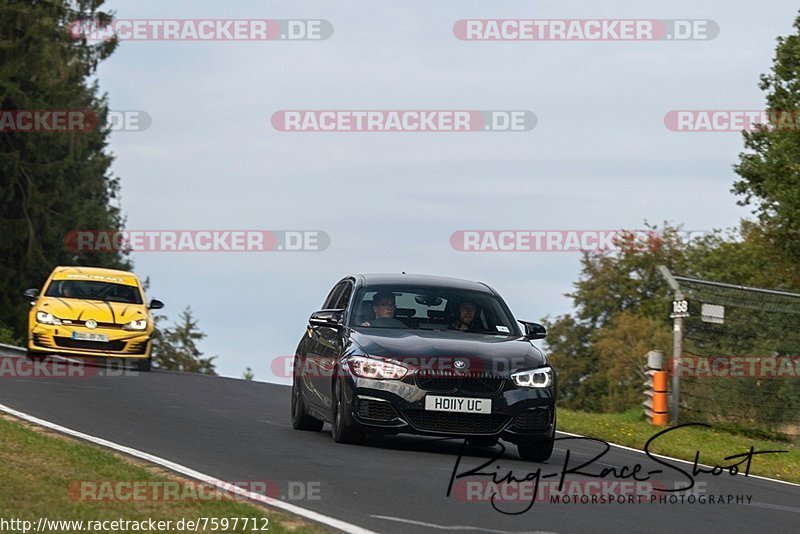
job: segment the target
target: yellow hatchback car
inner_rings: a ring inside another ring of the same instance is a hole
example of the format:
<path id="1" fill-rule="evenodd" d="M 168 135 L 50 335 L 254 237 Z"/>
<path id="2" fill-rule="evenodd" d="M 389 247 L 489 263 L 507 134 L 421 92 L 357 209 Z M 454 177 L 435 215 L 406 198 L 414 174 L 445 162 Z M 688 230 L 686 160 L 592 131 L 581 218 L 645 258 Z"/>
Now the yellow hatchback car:
<path id="1" fill-rule="evenodd" d="M 132 272 L 92 267 L 56 267 L 46 282 L 41 293 L 36 289 L 29 289 L 24 293 L 31 301 L 28 325 L 28 357 L 35 358 L 49 354 L 106 359 L 112 357 L 135 362 L 139 370 L 149 371 L 151 367 L 151 341 L 154 325 L 150 310 L 163 308 L 163 302 L 152 300 L 148 305 L 139 279 Z"/>

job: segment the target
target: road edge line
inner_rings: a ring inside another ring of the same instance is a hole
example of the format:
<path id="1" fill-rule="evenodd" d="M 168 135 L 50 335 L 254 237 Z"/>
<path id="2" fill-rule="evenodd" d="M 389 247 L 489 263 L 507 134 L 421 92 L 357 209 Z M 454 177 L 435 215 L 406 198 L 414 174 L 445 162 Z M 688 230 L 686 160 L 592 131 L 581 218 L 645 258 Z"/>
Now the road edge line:
<path id="1" fill-rule="evenodd" d="M 378 533 L 338 519 L 291 504 L 243 489 L 182 465 L 136 449 L 119 444 L 53 423 L 0 404 L 0 411 L 18 418 L 63 434 L 67 435 L 129 455 L 166 468 L 189 478 L 213 485 L 225 491 L 237 494 L 271 507 L 300 516 L 318 523 L 340 530 L 349 534 L 378 534 Z"/>
<path id="2" fill-rule="evenodd" d="M 657 458 L 675 461 L 691 465 L 694 465 L 694 462 L 655 453 L 651 452 L 646 452 L 643 450 L 614 443 L 603 441 L 611 446 L 626 450 L 643 454 L 648 454 Z M 800 487 L 799 483 L 770 478 L 763 476 L 750 474 L 745 476 L 744 473 L 739 472 L 737 474 L 746 478 L 752 478 L 794 486 Z M 557 430 L 557 433 L 563 434 L 572 437 L 577 437 L 593 439 L 601 439 L 593 437 Z M 712 468 L 715 466 L 699 463 L 697 465 L 701 467 Z"/>

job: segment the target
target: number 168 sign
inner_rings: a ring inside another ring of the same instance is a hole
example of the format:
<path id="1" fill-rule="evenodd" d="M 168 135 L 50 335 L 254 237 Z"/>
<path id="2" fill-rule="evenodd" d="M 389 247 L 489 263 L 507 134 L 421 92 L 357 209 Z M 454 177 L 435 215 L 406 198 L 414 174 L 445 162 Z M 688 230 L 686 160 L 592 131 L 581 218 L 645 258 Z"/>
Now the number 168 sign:
<path id="1" fill-rule="evenodd" d="M 690 316 L 689 311 L 689 304 L 687 300 L 683 299 L 684 300 L 676 300 L 672 301 L 672 311 L 669 318 L 684 318 Z"/>

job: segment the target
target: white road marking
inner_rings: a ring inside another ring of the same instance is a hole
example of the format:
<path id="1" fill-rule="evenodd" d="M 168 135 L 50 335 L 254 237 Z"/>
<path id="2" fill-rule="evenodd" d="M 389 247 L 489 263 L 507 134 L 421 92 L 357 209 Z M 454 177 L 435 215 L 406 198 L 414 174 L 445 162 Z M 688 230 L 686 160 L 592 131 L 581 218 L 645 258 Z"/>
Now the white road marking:
<path id="1" fill-rule="evenodd" d="M 486 532 L 498 534 L 559 534 L 551 531 L 508 531 L 493 529 L 488 529 L 484 527 L 479 527 L 459 525 L 441 525 L 419 521 L 389 516 L 375 515 L 371 515 L 371 517 L 381 519 L 403 523 L 423 527 L 451 531 L 462 531 L 464 530 Z"/>
<path id="2" fill-rule="evenodd" d="M 282 510 L 337 529 L 352 534 L 377 534 L 377 533 L 350 523 L 268 497 L 262 494 L 251 492 L 236 486 L 168 460 L 122 445 L 77 431 L 24 413 L 0 404 L 0 411 L 37 425 L 99 445 L 161 466 L 185 476 L 217 487 L 224 491 L 228 491 Z"/>
<path id="3" fill-rule="evenodd" d="M 768 509 L 773 510 L 789 512 L 800 513 L 800 508 L 788 506 L 772 504 L 770 503 L 753 502 L 751 503 L 743 503 L 744 505 L 759 507 Z"/>
<path id="4" fill-rule="evenodd" d="M 775 482 L 793 486 L 800 487 L 800 484 L 751 474 L 746 477 Z M 649 454 L 659 458 L 683 463 L 685 464 L 694 465 L 694 462 L 684 460 L 671 457 L 650 452 Z M 609 442 L 609 445 L 622 449 L 643 454 L 646 454 L 645 451 Z M 557 431 L 558 434 L 562 434 L 573 437 L 586 437 L 579 434 L 569 433 L 570 432 Z M 698 463 L 698 466 L 709 468 L 714 467 L 709 465 Z M 746 474 L 740 471 L 738 475 L 744 476 Z"/>

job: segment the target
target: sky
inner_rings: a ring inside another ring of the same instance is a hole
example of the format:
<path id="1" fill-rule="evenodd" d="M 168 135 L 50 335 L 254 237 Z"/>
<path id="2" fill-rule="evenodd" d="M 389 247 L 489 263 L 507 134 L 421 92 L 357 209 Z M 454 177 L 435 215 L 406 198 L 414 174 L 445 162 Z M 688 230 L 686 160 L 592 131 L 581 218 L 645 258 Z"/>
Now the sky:
<path id="1" fill-rule="evenodd" d="M 333 285 L 345 275 L 363 272 L 411 272 L 480 280 L 499 290 L 518 319 L 535 320 L 571 311 L 569 293 L 580 272 L 579 252 L 461 252 L 449 243 L 452 232 L 467 229 L 562 230 L 610 230 L 668 221 L 694 231 L 733 227 L 749 213 L 730 191 L 736 176 L 732 168 L 743 148 L 740 132 L 674 132 L 664 125 L 669 110 L 758 110 L 765 104 L 757 80 L 771 65 L 777 36 L 790 34 L 798 5 L 787 1 L 758 2 L 618 1 L 606 6 L 592 1 L 436 1 L 376 2 L 358 1 L 109 1 L 106 5 L 120 19 L 324 19 L 334 28 L 329 39 L 294 41 L 126 41 L 97 69 L 100 89 L 108 94 L 111 110 L 143 110 L 153 121 L 145 131 L 114 131 L 110 147 L 116 158 L 112 170 L 121 180 L 121 204 L 129 230 L 318 230 L 331 237 L 325 251 L 273 252 L 134 252 L 135 272 L 151 281 L 149 296 L 164 300 L 170 322 L 189 305 L 207 337 L 199 346 L 206 356 L 215 355 L 218 374 L 237 377 L 249 366 L 258 380 L 289 383 L 291 379 L 273 374 L 273 361 L 293 354 L 311 313 L 319 308 Z M 454 36 L 453 23 L 462 19 L 706 19 L 720 27 L 715 39 L 679 41 L 464 41 Z M 270 123 L 279 110 L 409 110 L 527 110 L 536 114 L 536 127 L 520 132 L 282 132 Z"/>

